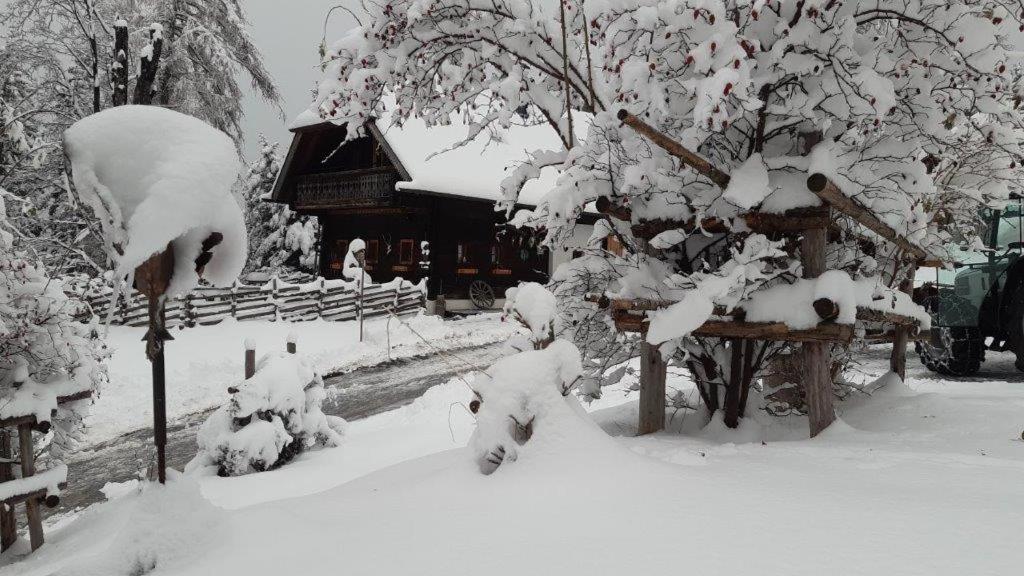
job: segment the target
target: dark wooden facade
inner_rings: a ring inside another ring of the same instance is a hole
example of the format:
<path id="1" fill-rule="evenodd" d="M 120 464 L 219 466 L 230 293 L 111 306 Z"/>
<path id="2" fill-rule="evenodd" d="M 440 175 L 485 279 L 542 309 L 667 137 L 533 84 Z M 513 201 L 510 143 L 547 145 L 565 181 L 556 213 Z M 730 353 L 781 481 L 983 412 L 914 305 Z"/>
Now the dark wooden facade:
<path id="1" fill-rule="evenodd" d="M 345 128 L 328 123 L 295 130 L 295 135 L 271 199 L 286 204 L 299 213 L 317 217 L 322 227 L 319 254 L 320 273 L 327 278 L 338 278 L 350 240 L 360 238 L 367 242 L 367 269 L 377 283 L 399 276 L 412 281 L 428 278 L 428 295 L 432 298 L 441 293 L 450 299 L 466 298 L 472 283 L 485 283 L 499 299 L 507 288 L 524 281 L 547 281 L 550 255 L 535 231 L 506 227 L 504 215 L 495 211 L 493 201 L 417 190 L 396 190 L 397 183 L 412 179 L 379 131 L 371 123 L 368 135 L 345 143 Z M 423 252 L 426 241 L 429 253 Z"/>

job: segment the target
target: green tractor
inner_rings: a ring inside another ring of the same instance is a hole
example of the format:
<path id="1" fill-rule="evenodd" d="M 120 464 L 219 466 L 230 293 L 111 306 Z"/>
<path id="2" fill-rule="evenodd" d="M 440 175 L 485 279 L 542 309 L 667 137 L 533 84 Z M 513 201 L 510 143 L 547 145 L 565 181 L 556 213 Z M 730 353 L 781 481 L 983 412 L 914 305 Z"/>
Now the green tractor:
<path id="1" fill-rule="evenodd" d="M 1024 215 L 1021 203 L 1018 199 L 1002 211 L 988 210 L 983 214 L 985 226 L 982 236 L 986 248 L 964 253 L 952 270 L 937 269 L 934 281 L 927 277 L 921 278 L 926 283 L 914 290 L 914 300 L 928 310 L 932 318 L 932 328 L 928 339 L 916 342 L 915 347 L 923 364 L 930 370 L 944 375 L 967 376 L 977 373 L 984 359 L 985 349 L 1016 352 L 1016 368 L 1024 372 L 1024 239 Z M 931 271 L 921 270 L 921 276 L 932 275 Z"/>

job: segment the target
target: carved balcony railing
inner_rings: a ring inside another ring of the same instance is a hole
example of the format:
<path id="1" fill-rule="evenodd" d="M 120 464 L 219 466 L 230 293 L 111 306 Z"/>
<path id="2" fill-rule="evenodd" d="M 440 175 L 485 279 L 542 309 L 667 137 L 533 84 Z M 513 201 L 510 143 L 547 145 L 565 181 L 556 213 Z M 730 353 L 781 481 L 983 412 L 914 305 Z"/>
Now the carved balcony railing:
<path id="1" fill-rule="evenodd" d="M 395 186 L 399 178 L 398 174 L 390 168 L 312 174 L 298 177 L 296 194 L 296 207 L 300 209 L 335 208 L 391 206 L 395 201 Z"/>

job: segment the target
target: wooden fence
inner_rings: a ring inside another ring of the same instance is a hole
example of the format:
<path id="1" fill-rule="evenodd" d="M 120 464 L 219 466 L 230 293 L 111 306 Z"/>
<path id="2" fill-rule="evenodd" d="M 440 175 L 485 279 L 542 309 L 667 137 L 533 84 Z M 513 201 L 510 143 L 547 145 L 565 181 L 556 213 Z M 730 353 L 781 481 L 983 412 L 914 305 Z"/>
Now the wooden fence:
<path id="1" fill-rule="evenodd" d="M 363 289 L 361 302 L 358 286 L 353 282 L 319 279 L 303 284 L 290 284 L 275 278 L 262 285 L 248 285 L 237 282 L 229 288 L 199 287 L 188 294 L 170 299 L 166 306 L 167 326 L 190 326 L 215 324 L 230 316 L 239 320 L 261 320 L 297 322 L 319 319 L 340 321 L 356 319 L 361 308 L 365 318 L 386 315 L 391 308 L 398 314 L 412 313 L 425 305 L 425 286 L 398 279 L 385 284 L 367 284 Z M 85 305 L 79 314 L 80 319 L 87 320 L 95 316 L 104 322 L 109 314 L 114 292 L 110 286 L 95 281 L 66 287 Z M 113 313 L 112 322 L 119 325 L 144 326 L 148 323 L 146 299 L 134 289 L 129 296 L 120 298 Z"/>

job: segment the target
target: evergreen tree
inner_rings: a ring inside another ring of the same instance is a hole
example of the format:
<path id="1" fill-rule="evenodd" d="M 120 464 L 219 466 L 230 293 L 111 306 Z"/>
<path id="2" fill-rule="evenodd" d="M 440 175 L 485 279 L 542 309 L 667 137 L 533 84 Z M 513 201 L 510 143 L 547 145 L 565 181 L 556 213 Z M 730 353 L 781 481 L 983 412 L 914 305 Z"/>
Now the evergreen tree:
<path id="1" fill-rule="evenodd" d="M 285 205 L 267 202 L 281 167 L 277 143 L 268 143 L 262 133 L 259 137 L 261 156 L 251 164 L 244 180 L 244 197 L 246 209 L 246 223 L 249 234 L 249 261 L 248 270 L 264 270 L 275 273 L 288 269 L 315 272 L 317 251 L 316 246 L 319 229 L 315 219 L 301 216 Z"/>

